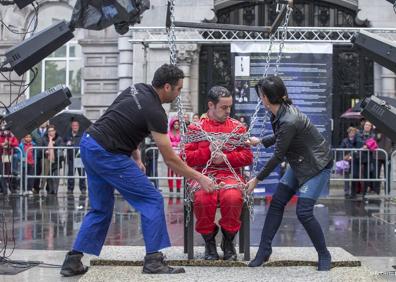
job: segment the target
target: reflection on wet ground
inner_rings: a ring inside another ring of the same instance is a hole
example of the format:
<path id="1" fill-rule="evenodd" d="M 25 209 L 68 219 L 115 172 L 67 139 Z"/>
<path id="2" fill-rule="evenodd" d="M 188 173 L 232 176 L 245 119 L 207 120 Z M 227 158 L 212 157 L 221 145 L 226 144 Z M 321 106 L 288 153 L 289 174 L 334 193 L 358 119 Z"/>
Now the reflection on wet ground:
<path id="1" fill-rule="evenodd" d="M 16 248 L 21 249 L 50 250 L 65 250 L 69 249 L 79 229 L 84 215 L 88 210 L 88 198 L 84 195 L 71 195 L 61 194 L 57 196 L 51 195 L 46 196 L 12 197 L 0 198 L 0 212 L 5 215 L 7 226 L 8 244 L 7 249 L 13 248 L 12 235 L 12 230 L 14 230 Z M 315 213 L 325 232 L 328 245 L 341 247 L 356 256 L 394 256 L 396 252 L 396 205 L 388 201 L 377 199 L 371 199 L 367 202 L 338 199 L 322 199 L 315 209 Z M 106 239 L 106 245 L 144 245 L 140 228 L 140 216 L 120 197 L 116 197 L 113 220 Z M 274 246 L 311 246 L 310 240 L 295 215 L 295 203 L 290 203 L 287 207 L 282 225 L 274 241 Z M 166 215 L 169 233 L 173 245 L 183 245 L 183 200 L 176 197 L 165 197 Z M 261 234 L 261 230 L 268 207 L 269 201 L 264 199 L 256 200 L 254 208 L 255 212 L 254 221 L 251 222 L 251 245 L 258 245 Z M 194 237 L 197 245 L 203 245 L 202 239 L 197 233 Z M 1 242 L 0 247 L 5 243 Z"/>

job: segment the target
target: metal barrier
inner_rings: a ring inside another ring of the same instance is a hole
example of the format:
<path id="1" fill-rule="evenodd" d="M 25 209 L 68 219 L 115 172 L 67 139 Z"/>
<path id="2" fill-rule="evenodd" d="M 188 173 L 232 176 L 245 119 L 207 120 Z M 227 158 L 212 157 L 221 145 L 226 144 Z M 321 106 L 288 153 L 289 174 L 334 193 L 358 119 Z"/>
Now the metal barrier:
<path id="1" fill-rule="evenodd" d="M 19 147 L 14 148 L 2 155 L 0 166 L 0 178 L 2 187 L 6 189 L 12 184 L 19 188 L 19 193 L 22 194 L 30 190 L 33 180 L 39 179 L 41 188 L 44 188 L 44 182 L 49 182 L 56 189 L 60 179 L 85 179 L 86 175 L 79 154 L 79 147 L 61 146 L 63 147 L 55 147 L 52 161 L 49 160 L 49 151 L 48 147 L 33 147 L 29 149 L 33 153 L 35 162 L 34 165 L 28 163 L 28 158 L 24 157 L 30 152 L 22 152 Z M 391 168 L 396 168 L 396 151 L 393 152 L 389 161 L 387 152 L 382 149 L 378 149 L 372 152 L 366 149 L 344 148 L 337 148 L 332 149 L 335 161 L 331 181 L 340 181 L 350 185 L 353 182 L 362 182 L 366 183 L 366 187 L 371 184 L 378 189 L 383 182 L 385 189 L 385 195 L 389 195 L 391 190 L 392 186 L 396 186 L 396 170 Z M 175 176 L 169 177 L 167 174 L 167 170 L 166 166 L 159 162 L 160 155 L 157 147 L 150 147 L 145 150 L 145 158 L 146 172 L 148 177 L 157 188 L 168 187 L 166 180 L 178 181 L 182 181 L 181 187 L 184 186 L 184 177 Z M 343 170 L 337 167 L 337 162 L 344 160 L 349 164 L 349 168 Z M 384 175 L 380 174 L 383 168 Z"/>
<path id="2" fill-rule="evenodd" d="M 341 181 L 345 182 L 345 189 L 353 182 L 363 182 L 365 191 L 370 184 L 373 190 L 380 192 L 380 184 L 384 182 L 384 195 L 390 195 L 389 160 L 388 155 L 386 151 L 382 149 L 378 149 L 374 151 L 371 151 L 367 149 L 345 148 L 337 148 L 333 149 L 332 148 L 334 160 L 333 172 L 330 181 Z M 385 176 L 381 177 L 382 168 Z"/>
<path id="3" fill-rule="evenodd" d="M 57 193 L 60 179 L 66 179 L 70 180 L 81 179 L 86 179 L 86 175 L 80 156 L 80 147 L 63 146 L 59 146 L 52 149 L 42 146 L 36 146 L 28 149 L 24 154 L 25 155 L 32 153 L 34 157 L 34 164 L 29 164 L 29 158 L 25 157 L 23 161 L 24 165 L 23 186 L 23 192 L 27 192 L 31 190 L 33 184 L 33 180 L 39 179 L 40 183 L 40 190 L 45 188 L 46 184 L 50 193 Z"/>
<path id="4" fill-rule="evenodd" d="M 163 167 L 159 166 L 159 159 L 160 155 L 157 147 L 150 147 L 145 150 L 144 159 L 144 163 L 146 167 L 146 174 L 153 183 L 153 185 L 160 189 L 163 187 L 169 187 L 170 182 L 171 180 L 176 187 L 180 182 L 181 192 L 184 186 L 184 178 L 176 175 L 170 177 L 167 172 L 168 170 L 166 166 Z"/>
<path id="5" fill-rule="evenodd" d="M 18 146 L 13 148 L 5 149 L 3 147 L 0 161 L 0 192 L 4 194 L 8 193 L 8 189 L 12 192 L 16 192 L 19 185 L 20 191 L 22 194 L 22 184 L 21 186 L 22 178 L 22 168 L 23 164 L 21 160 L 22 152 Z"/>

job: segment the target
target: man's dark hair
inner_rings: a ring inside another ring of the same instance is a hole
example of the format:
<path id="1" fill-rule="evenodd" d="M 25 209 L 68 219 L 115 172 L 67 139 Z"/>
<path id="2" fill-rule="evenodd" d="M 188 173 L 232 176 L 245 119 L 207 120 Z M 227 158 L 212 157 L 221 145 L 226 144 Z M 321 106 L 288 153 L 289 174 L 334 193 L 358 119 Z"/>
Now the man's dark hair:
<path id="1" fill-rule="evenodd" d="M 176 66 L 168 64 L 164 64 L 159 68 L 155 71 L 154 76 L 152 81 L 152 85 L 156 88 L 162 88 L 167 83 L 169 83 L 172 87 L 176 86 L 179 80 L 184 78 L 184 74 L 183 71 Z"/>
<path id="2" fill-rule="evenodd" d="M 292 101 L 288 96 L 287 90 L 285 85 L 283 81 L 280 77 L 276 76 L 269 76 L 265 78 L 264 78 L 259 81 L 255 87 L 258 96 L 261 98 L 260 96 L 261 94 L 266 96 L 271 104 L 280 104 L 285 103 L 283 104 L 292 105 Z"/>
<path id="3" fill-rule="evenodd" d="M 224 87 L 220 86 L 214 86 L 209 90 L 208 95 L 208 103 L 209 101 L 212 102 L 215 106 L 219 101 L 220 97 L 231 97 L 231 94 L 229 90 Z"/>

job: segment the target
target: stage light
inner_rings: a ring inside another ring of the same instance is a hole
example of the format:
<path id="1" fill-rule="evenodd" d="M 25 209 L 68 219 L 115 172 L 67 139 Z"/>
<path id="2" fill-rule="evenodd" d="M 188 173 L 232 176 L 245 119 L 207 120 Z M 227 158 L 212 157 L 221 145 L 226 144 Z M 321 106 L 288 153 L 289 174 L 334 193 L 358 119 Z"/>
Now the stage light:
<path id="1" fill-rule="evenodd" d="M 54 87 L 18 104 L 8 109 L 8 111 L 3 118 L 5 124 L 5 128 L 11 131 L 18 139 L 22 138 L 36 128 L 62 110 L 66 107 L 71 104 L 70 98 L 72 97 L 70 89 L 63 85 L 58 85 Z"/>
<path id="2" fill-rule="evenodd" d="M 30 38 L 20 43 L 5 53 L 6 62 L 10 64 L 13 70 L 20 76 L 35 65 L 74 37 L 71 29 L 66 21 L 62 21 L 47 28 L 41 31 Z"/>
<path id="3" fill-rule="evenodd" d="M 392 41 L 377 34 L 362 30 L 352 38 L 352 43 L 364 54 L 371 58 L 378 63 L 392 71 L 396 73 L 396 44 Z"/>

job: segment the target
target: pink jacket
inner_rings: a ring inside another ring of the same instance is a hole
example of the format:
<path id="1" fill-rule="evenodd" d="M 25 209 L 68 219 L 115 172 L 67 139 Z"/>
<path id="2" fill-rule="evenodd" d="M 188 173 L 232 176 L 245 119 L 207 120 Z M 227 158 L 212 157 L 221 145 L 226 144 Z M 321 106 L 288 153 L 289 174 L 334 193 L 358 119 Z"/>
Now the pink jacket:
<path id="1" fill-rule="evenodd" d="M 176 118 L 172 118 L 169 125 L 168 135 L 171 142 L 172 148 L 177 149 L 179 146 L 180 141 L 181 143 L 181 138 L 180 131 L 176 131 L 178 132 L 175 134 L 173 133 L 174 123 L 179 120 Z"/>

